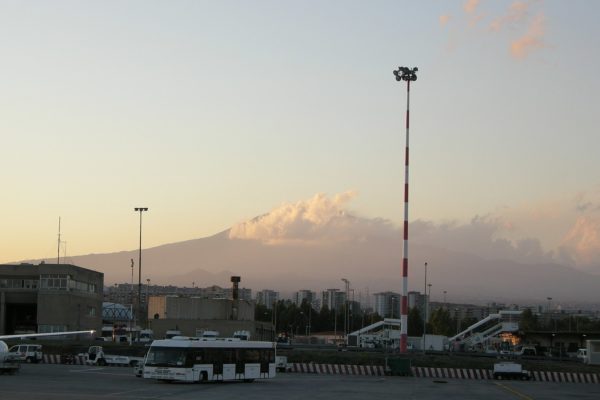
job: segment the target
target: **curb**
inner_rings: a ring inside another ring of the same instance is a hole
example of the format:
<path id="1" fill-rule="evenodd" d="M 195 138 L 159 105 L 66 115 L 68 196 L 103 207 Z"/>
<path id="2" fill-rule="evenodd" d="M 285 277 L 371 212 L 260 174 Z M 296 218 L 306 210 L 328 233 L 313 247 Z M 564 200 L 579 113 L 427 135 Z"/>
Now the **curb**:
<path id="1" fill-rule="evenodd" d="M 325 364 L 303 363 L 293 363 L 288 365 L 288 372 L 324 374 L 335 375 L 357 375 L 380 376 L 385 375 L 384 366 L 378 366 L 335 364 Z"/>
<path id="2" fill-rule="evenodd" d="M 287 372 L 298 373 L 308 373 L 337 375 L 352 375 L 385 376 L 385 368 L 382 366 L 376 366 L 333 364 L 295 363 L 289 363 Z M 493 375 L 491 370 L 481 369 L 468 369 L 446 368 L 424 367 L 411 367 L 412 377 L 421 378 L 433 378 L 475 380 L 493 380 Z M 594 373 L 581 373 L 538 371 L 533 371 L 531 375 L 531 381 L 562 383 L 573 383 L 600 384 L 600 374 Z"/>

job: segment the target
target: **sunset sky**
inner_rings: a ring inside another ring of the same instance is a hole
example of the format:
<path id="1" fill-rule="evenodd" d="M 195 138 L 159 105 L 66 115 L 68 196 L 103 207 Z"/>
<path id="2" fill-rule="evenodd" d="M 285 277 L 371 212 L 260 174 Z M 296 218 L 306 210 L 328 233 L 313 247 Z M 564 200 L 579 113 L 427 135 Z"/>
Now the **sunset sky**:
<path id="1" fill-rule="evenodd" d="M 599 2 L 591 0 L 471 1 L 8 1 L 0 0 L 0 49 L 2 56 L 0 107 L 2 206 L 0 210 L 0 263 L 56 256 L 59 215 L 62 221 L 62 251 L 71 256 L 136 249 L 138 245 L 139 217 L 133 207 L 149 207 L 144 216 L 144 247 L 208 236 L 273 210 L 269 229 L 254 229 L 252 235 L 278 235 L 297 209 L 312 204 L 313 226 L 325 222 L 322 212 L 345 212 L 368 219 L 382 218 L 400 227 L 403 217 L 405 83 L 396 82 L 391 72 L 399 66 L 419 67 L 418 80 L 411 85 L 410 218 L 438 229 L 468 227 L 483 221 L 492 227 L 493 237 L 539 242 L 542 252 L 553 252 L 555 259 L 600 272 L 600 89 Z"/>

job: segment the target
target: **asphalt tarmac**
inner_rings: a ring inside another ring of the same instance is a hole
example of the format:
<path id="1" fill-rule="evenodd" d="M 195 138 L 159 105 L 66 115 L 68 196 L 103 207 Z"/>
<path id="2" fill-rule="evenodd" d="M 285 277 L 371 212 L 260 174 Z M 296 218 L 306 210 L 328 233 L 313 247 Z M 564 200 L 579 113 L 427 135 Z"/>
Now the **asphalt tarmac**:
<path id="1" fill-rule="evenodd" d="M 0 375 L 0 398 L 4 400 L 72 399 L 83 400 L 110 399 L 169 399 L 173 400 L 200 399 L 220 400 L 225 399 L 260 400 L 272 399 L 285 400 L 307 400 L 318 399 L 337 400 L 438 399 L 471 399 L 498 400 L 519 399 L 523 400 L 542 399 L 546 400 L 571 398 L 582 399 L 600 399 L 600 384 L 551 383 L 523 381 L 504 381 L 436 379 L 405 377 L 388 377 L 302 374 L 293 373 L 279 374 L 275 379 L 245 383 L 241 382 L 193 384 L 158 382 L 135 377 L 131 368 L 75 366 L 71 365 L 28 364 L 22 366 L 21 371 L 15 376 Z"/>

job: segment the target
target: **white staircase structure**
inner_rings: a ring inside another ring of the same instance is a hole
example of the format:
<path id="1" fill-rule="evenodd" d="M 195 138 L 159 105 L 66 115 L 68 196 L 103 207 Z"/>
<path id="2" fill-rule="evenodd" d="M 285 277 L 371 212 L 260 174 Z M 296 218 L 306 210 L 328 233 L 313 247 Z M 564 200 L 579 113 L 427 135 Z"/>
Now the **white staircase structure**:
<path id="1" fill-rule="evenodd" d="M 519 322 L 522 311 L 501 310 L 499 313 L 491 314 L 449 339 L 449 343 L 459 343 L 467 347 L 486 343 L 489 339 L 498 335 L 504 332 L 517 332 L 519 329 Z"/>
<path id="2" fill-rule="evenodd" d="M 398 345 L 400 337 L 400 333 L 401 319 L 384 318 L 386 319 L 379 321 L 348 334 L 347 343 L 349 346 L 368 347 L 389 346 L 394 347 Z"/>

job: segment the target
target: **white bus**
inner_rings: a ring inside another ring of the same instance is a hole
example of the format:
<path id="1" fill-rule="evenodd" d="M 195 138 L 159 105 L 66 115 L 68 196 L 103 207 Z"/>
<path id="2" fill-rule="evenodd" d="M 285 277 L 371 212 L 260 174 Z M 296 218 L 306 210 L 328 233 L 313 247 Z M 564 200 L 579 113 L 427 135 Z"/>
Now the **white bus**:
<path id="1" fill-rule="evenodd" d="M 242 341 L 238 339 L 226 338 L 198 338 L 176 337 L 172 339 L 154 340 L 151 345 L 144 362 L 143 374 L 144 378 L 166 381 L 200 382 L 209 381 L 223 381 L 240 380 L 251 382 L 256 379 L 263 379 L 274 378 L 276 370 L 275 359 L 275 343 L 256 341 Z"/>

